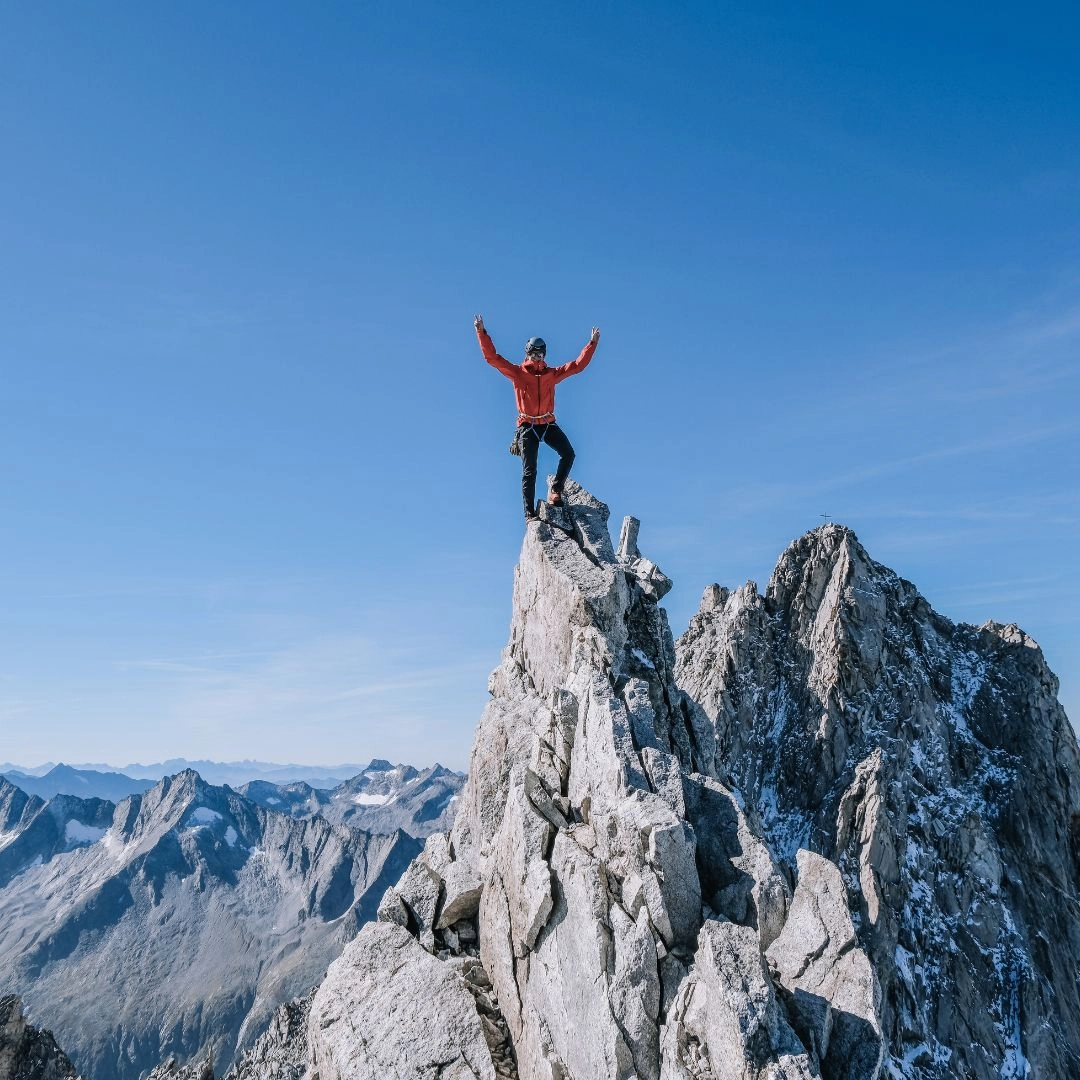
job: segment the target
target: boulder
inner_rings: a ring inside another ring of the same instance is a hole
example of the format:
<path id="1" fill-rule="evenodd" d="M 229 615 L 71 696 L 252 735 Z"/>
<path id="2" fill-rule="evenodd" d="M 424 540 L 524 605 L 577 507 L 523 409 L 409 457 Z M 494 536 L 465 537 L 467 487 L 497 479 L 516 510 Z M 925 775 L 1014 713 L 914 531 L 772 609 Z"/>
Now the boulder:
<path id="1" fill-rule="evenodd" d="M 310 1064 L 322 1080 L 430 1080 L 435 1077 L 458 1080 L 496 1080 L 497 1074 L 475 999 L 459 969 L 429 954 L 406 929 L 391 923 L 377 922 L 366 925 L 330 968 L 313 1001 L 309 1020 Z"/>

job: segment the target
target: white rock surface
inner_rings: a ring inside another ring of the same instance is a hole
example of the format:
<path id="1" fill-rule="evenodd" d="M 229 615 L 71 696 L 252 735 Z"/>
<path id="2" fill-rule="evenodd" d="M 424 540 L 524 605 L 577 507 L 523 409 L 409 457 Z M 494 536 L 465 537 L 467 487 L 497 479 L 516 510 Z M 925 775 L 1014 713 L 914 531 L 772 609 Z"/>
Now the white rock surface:
<path id="1" fill-rule="evenodd" d="M 380 906 L 381 925 L 362 929 L 316 995 L 309 1026 L 310 1060 L 322 1080 L 341 1077 L 452 1075 L 424 1069 L 471 1069 L 461 1076 L 495 1075 L 526 1080 L 659 1080 L 663 1077 L 807 1078 L 818 1075 L 819 1054 L 801 1043 L 787 1019 L 787 990 L 778 996 L 764 953 L 782 939 L 792 894 L 741 800 L 716 776 L 716 734 L 708 716 L 674 684 L 675 647 L 658 599 L 671 583 L 637 549 L 636 522 L 625 524 L 618 556 L 611 545 L 605 506 L 570 481 L 564 506 L 528 526 L 515 578 L 511 639 L 489 684 L 491 699 L 479 723 L 467 782 L 451 834 L 434 837 Z M 835 998 L 843 993 L 845 967 L 828 985 Z"/>
<path id="2" fill-rule="evenodd" d="M 789 1012 L 800 1035 L 809 1042 L 830 1075 L 845 1080 L 872 1080 L 877 1076 L 884 1056 L 879 1018 L 880 992 L 873 969 L 858 943 L 848 909 L 846 890 L 836 865 L 811 851 L 799 850 L 797 857 L 799 879 L 787 920 L 778 938 L 768 948 L 765 954 L 781 985 L 790 996 Z"/>
<path id="3" fill-rule="evenodd" d="M 701 929 L 693 971 L 685 981 L 671 1011 L 665 1037 L 664 1080 L 690 1076 L 726 1080 L 809 1080 L 819 1074 L 793 1031 L 781 1009 L 754 930 L 733 923 L 707 920 Z"/>
<path id="4" fill-rule="evenodd" d="M 460 1080 L 496 1080 L 496 1073 L 473 996 L 458 969 L 428 954 L 408 931 L 391 923 L 369 923 L 331 966 L 313 1004 L 309 1021 L 313 1049 L 312 1066 L 321 1080 Z"/>

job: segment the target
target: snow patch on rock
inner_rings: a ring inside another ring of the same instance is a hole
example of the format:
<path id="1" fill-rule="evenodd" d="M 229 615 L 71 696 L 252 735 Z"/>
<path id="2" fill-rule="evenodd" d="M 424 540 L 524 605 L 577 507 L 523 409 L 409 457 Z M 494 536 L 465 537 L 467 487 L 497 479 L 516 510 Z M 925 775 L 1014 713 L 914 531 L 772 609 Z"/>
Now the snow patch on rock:
<path id="1" fill-rule="evenodd" d="M 65 840 L 70 845 L 84 845 L 96 843 L 104 837 L 108 831 L 106 828 L 86 825 L 76 820 L 69 820 L 65 826 Z"/>

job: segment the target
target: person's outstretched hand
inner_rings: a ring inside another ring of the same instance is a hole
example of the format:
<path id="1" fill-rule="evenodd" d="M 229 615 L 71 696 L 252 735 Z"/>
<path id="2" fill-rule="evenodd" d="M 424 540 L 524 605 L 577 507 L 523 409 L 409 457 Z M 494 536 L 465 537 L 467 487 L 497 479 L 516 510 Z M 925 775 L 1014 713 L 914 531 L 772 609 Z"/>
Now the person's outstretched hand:
<path id="1" fill-rule="evenodd" d="M 594 344 L 598 343 L 600 336 L 600 331 L 599 327 L 593 326 L 591 333 L 590 342 Z"/>
<path id="2" fill-rule="evenodd" d="M 474 318 L 474 326 L 477 331 L 484 331 L 485 329 L 484 323 L 482 315 L 478 314 Z"/>

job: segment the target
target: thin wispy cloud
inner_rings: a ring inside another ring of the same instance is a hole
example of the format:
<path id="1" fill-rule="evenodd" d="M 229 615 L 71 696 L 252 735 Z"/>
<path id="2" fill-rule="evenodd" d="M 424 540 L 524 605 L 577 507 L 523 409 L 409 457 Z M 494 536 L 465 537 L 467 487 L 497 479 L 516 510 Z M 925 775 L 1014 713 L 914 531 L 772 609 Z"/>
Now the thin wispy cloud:
<path id="1" fill-rule="evenodd" d="M 1003 611 L 1044 600 L 1047 596 L 1060 590 L 1061 584 L 1059 579 L 1049 576 L 1023 578 L 1007 578 L 940 586 L 935 589 L 935 595 L 941 598 L 951 608 L 958 610 L 978 609 L 982 611 Z"/>
<path id="2" fill-rule="evenodd" d="M 457 663 L 450 665 L 443 665 L 412 671 L 396 679 L 375 681 L 361 685 L 327 696 L 326 701 L 331 702 L 376 698 L 380 698 L 401 693 L 409 693 L 446 686 L 456 682 L 459 678 L 475 670 L 475 665 L 471 663 Z"/>
<path id="3" fill-rule="evenodd" d="M 843 385 L 822 386 L 822 397 L 830 407 L 844 413 L 904 411 L 917 402 L 920 407 L 941 411 L 965 403 L 999 400 L 1013 396 L 1030 397 L 1078 376 L 1080 348 L 1080 303 L 1073 296 L 1056 302 L 1051 310 L 1020 311 L 990 327 L 981 327 L 968 337 L 914 352 L 895 348 L 865 360 L 863 370 Z"/>
<path id="4" fill-rule="evenodd" d="M 1035 522 L 1042 528 L 1071 530 L 1080 525 L 1080 490 L 1029 491 L 1021 489 L 1002 495 L 996 499 L 964 503 L 938 498 L 928 494 L 918 506 L 892 502 L 864 502 L 857 509 L 860 520 L 872 520 L 922 523 L 928 521 L 965 523 L 983 530 L 988 526 L 1026 526 Z"/>
<path id="5" fill-rule="evenodd" d="M 1016 339 L 1017 344 L 1027 349 L 1036 348 L 1048 342 L 1057 342 L 1080 337 L 1080 303 L 1072 307 L 1056 313 L 1017 332 Z"/>
<path id="6" fill-rule="evenodd" d="M 1073 429 L 1065 425 L 1055 425 L 1018 432 L 1005 436 L 995 436 L 942 447 L 848 471 L 823 482 L 813 490 L 825 492 L 865 481 L 893 475 L 926 465 L 957 458 L 980 454 L 989 454 L 1044 441 L 1071 433 Z"/>
<path id="7" fill-rule="evenodd" d="M 246 604 L 262 601 L 268 602 L 280 600 L 328 583 L 327 577 L 313 575 L 282 578 L 245 580 L 238 578 L 223 578 L 219 580 L 191 579 L 123 580 L 104 581 L 71 587 L 58 583 L 51 589 L 38 595 L 41 601 L 69 600 L 132 599 L 163 597 L 188 597 L 202 602 L 217 603 L 230 598 L 243 599 Z"/>
<path id="8" fill-rule="evenodd" d="M 273 654 L 265 651 L 208 653 L 188 657 L 156 658 L 139 659 L 115 662 L 115 667 L 121 671 L 139 671 L 168 672 L 180 674 L 211 675 L 226 668 L 230 662 L 250 661 L 267 658 Z"/>
<path id="9" fill-rule="evenodd" d="M 7 721 L 15 721 L 32 715 L 39 706 L 39 702 L 24 700 L 0 700 L 0 720 Z"/>
<path id="10" fill-rule="evenodd" d="M 919 521 L 932 520 L 944 520 L 965 521 L 975 524 L 988 524 L 1023 523 L 1038 520 L 1041 524 L 1066 527 L 1080 525 L 1080 516 L 1074 514 L 1050 513 L 1034 505 L 1026 508 L 1008 509 L 997 509 L 985 507 L 948 507 L 922 508 L 860 509 L 860 516 L 864 518 L 894 519 Z"/>
<path id="11" fill-rule="evenodd" d="M 961 442 L 887 460 L 873 462 L 840 472 L 830 474 L 818 466 L 812 474 L 798 482 L 786 482 L 778 484 L 762 484 L 731 489 L 720 498 L 725 509 L 748 513 L 791 502 L 795 498 L 817 497 L 851 488 L 867 482 L 897 475 L 943 462 L 978 455 L 989 455 L 1043 442 L 1071 434 L 1071 429 L 1066 425 L 1049 425 L 1011 433 Z"/>
<path id="12" fill-rule="evenodd" d="M 1021 587 L 1032 587 L 1052 584 L 1057 580 L 1050 576 L 1007 578 L 992 580 L 983 580 L 939 588 L 939 592 L 956 594 L 975 591 L 984 592 Z"/>
<path id="13" fill-rule="evenodd" d="M 363 757 L 363 748 L 381 739 L 390 755 L 407 757 L 408 745 L 402 734 L 411 731 L 422 716 L 427 724 L 443 696 L 460 701 L 463 686 L 482 685 L 486 670 L 498 659 L 455 652 L 454 662 L 441 662 L 437 645 L 392 646 L 366 635 L 326 636 L 269 652 L 226 652 L 184 657 L 132 659 L 117 665 L 120 669 L 153 677 L 155 719 L 197 736 L 197 741 L 235 739 L 239 747 L 257 736 L 260 730 L 277 732 L 280 739 L 301 738 L 324 755 L 345 752 L 337 737 L 347 731 Z"/>

